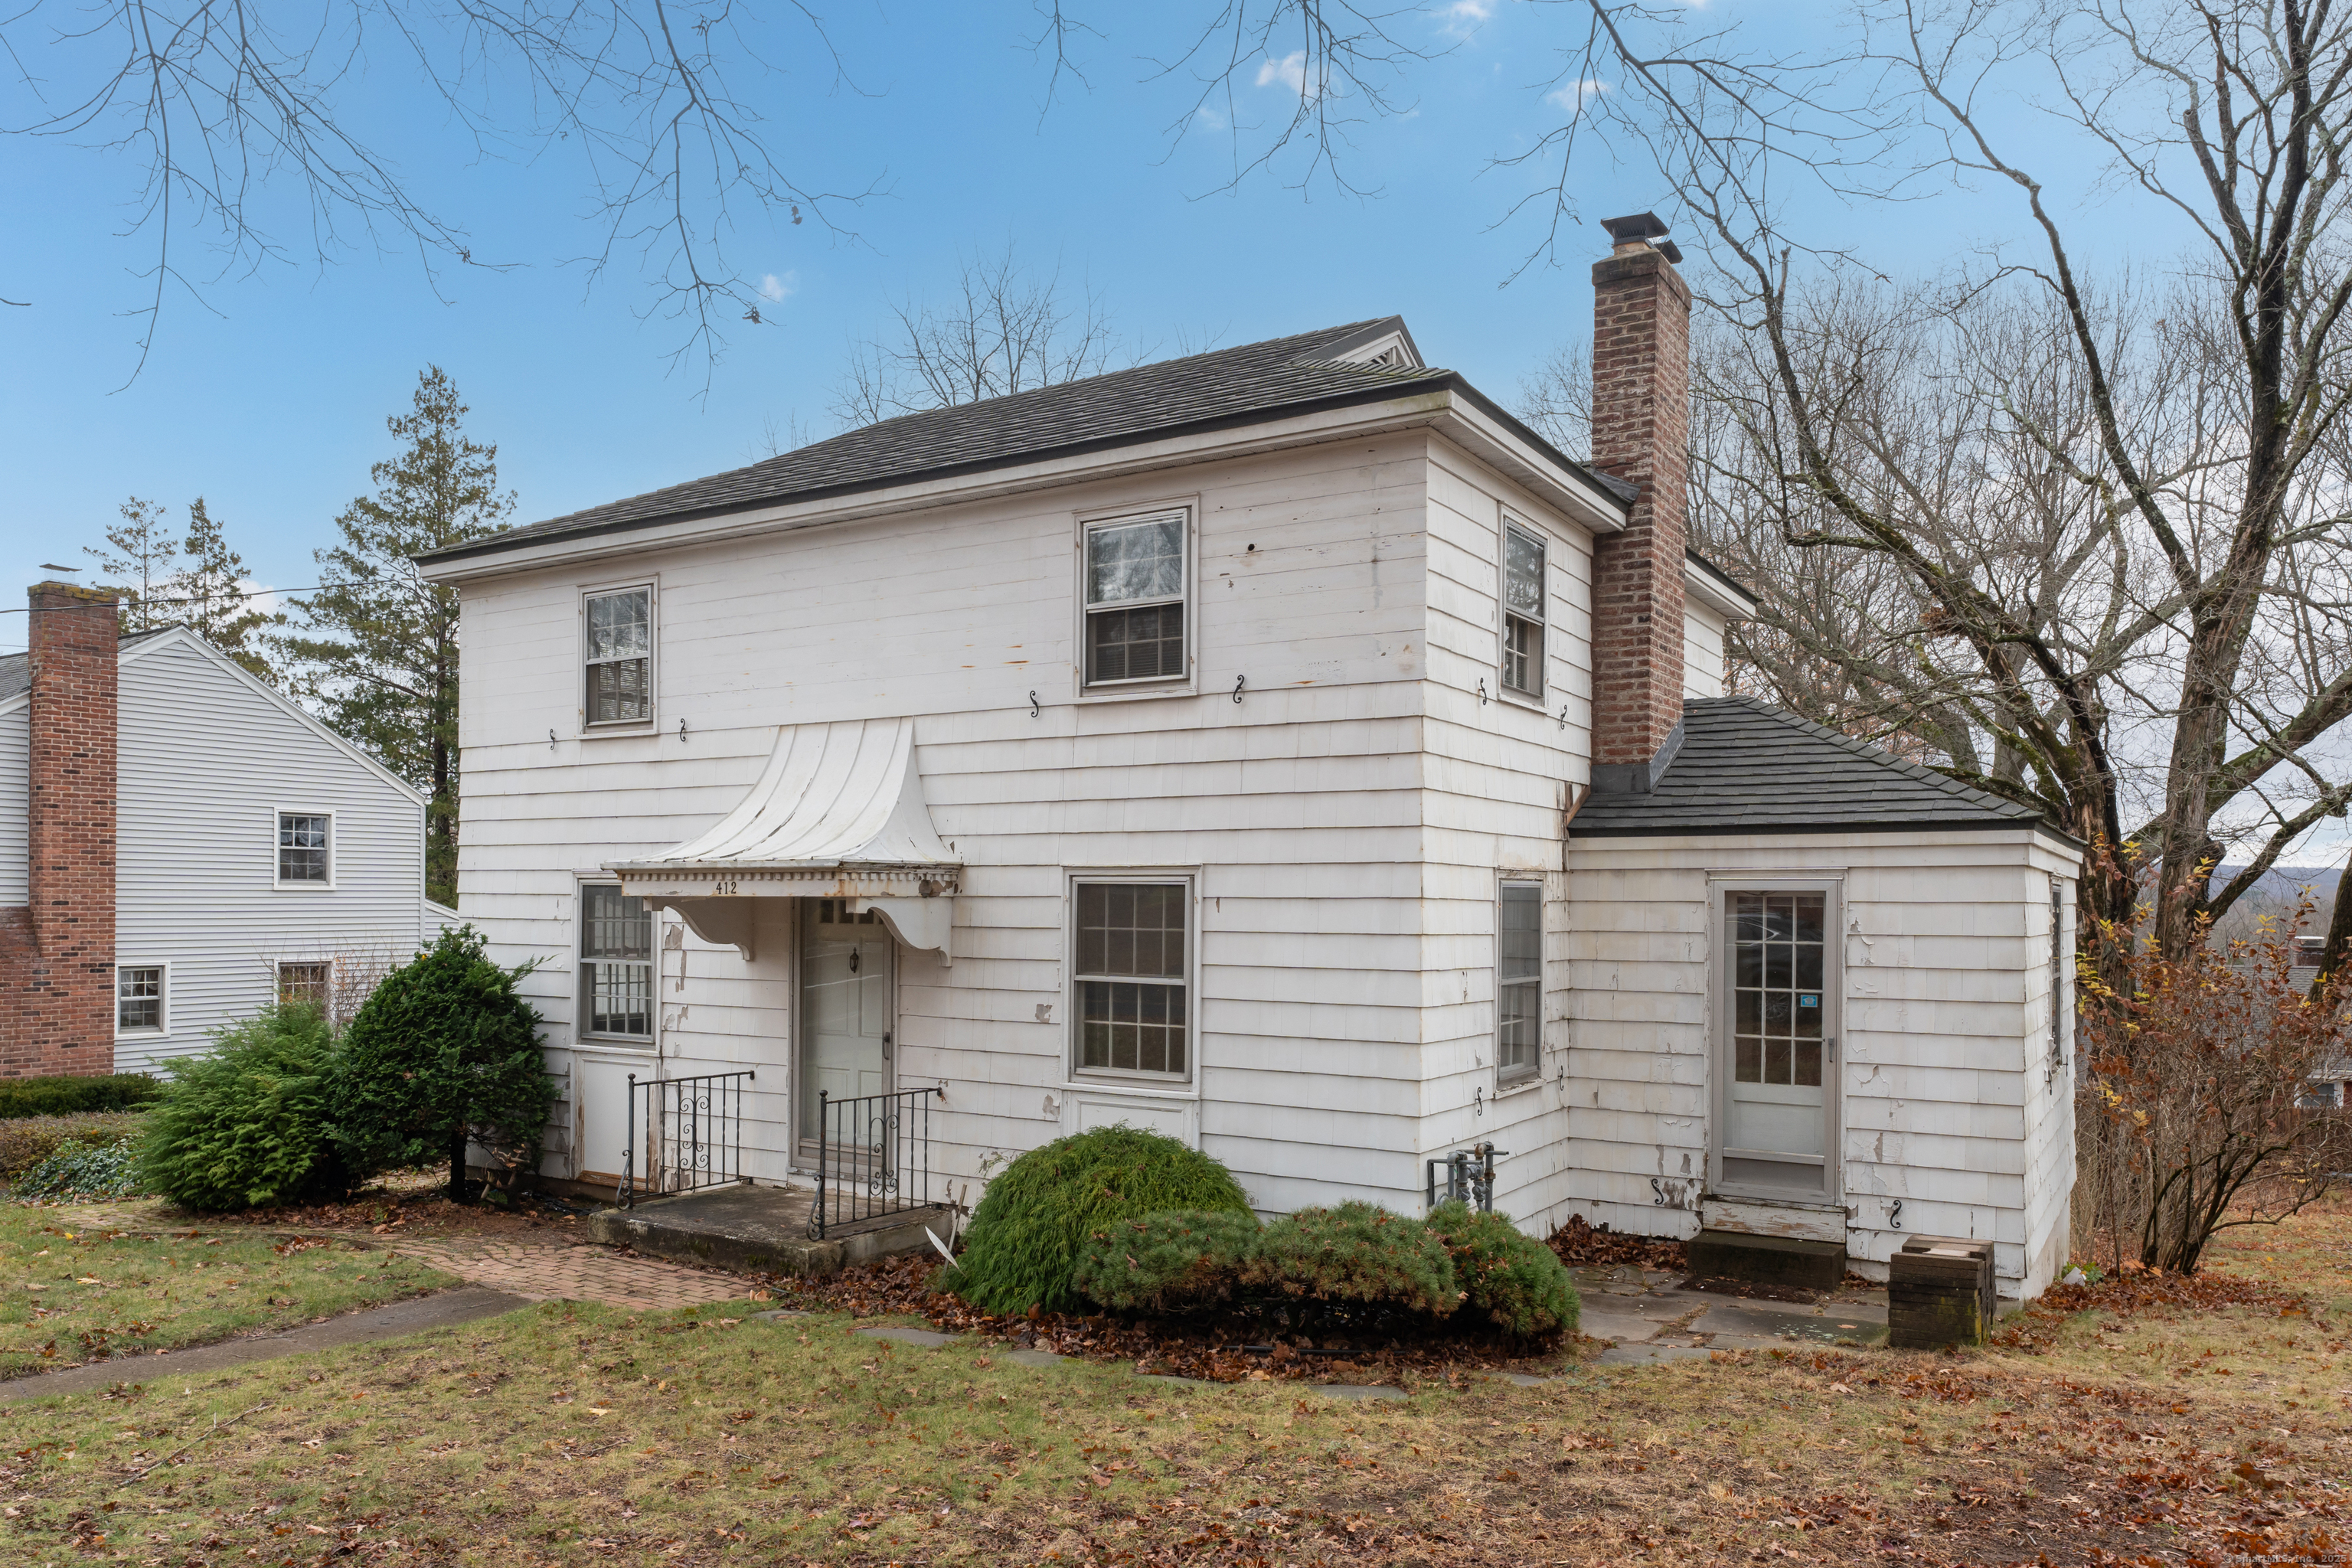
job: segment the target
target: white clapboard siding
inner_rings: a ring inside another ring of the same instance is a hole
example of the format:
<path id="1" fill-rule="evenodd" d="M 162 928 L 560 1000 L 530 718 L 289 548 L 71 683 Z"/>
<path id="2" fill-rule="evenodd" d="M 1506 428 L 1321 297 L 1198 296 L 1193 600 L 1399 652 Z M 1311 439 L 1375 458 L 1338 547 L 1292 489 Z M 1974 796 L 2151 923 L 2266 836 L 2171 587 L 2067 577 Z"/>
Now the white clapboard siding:
<path id="1" fill-rule="evenodd" d="M 1855 1258 L 1882 1264 L 1909 1233 L 1991 1238 L 2005 1292 L 2037 1291 L 2063 1256 L 2066 1197 L 2051 1149 L 2067 1113 L 2041 1070 L 2047 1040 L 2047 875 L 2072 864 L 2029 832 L 2004 831 L 1579 841 L 1570 843 L 1571 1152 L 1591 1194 L 1579 1210 L 1625 1228 L 1697 1230 L 1709 1116 L 1709 874 L 1839 878 L 1842 886 L 1841 1197 L 1851 1214 L 1845 1239 Z"/>
<path id="2" fill-rule="evenodd" d="M 1710 699 L 1725 695 L 1727 619 L 1693 595 L 1685 601 L 1684 694 L 1689 698 Z"/>
<path id="3" fill-rule="evenodd" d="M 253 1013 L 274 999 L 277 963 L 347 955 L 397 962 L 414 954 L 433 915 L 423 896 L 424 800 L 414 791 L 190 635 L 176 631 L 131 646 L 121 659 L 116 956 L 121 964 L 167 964 L 167 1032 L 117 1039 L 116 1070 L 142 1070 L 203 1047 L 209 1031 Z M 278 810 L 331 811 L 333 887 L 283 889 L 275 886 Z"/>
<path id="4" fill-rule="evenodd" d="M 0 705 L 0 906 L 23 906 L 28 902 L 29 700 L 22 694 Z"/>

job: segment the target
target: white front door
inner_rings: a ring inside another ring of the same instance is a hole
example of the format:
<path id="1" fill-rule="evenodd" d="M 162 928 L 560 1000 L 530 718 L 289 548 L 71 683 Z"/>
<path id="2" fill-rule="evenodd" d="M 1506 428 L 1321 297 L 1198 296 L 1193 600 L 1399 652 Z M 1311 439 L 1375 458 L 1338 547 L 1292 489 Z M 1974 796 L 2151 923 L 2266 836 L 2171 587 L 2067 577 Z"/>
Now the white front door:
<path id="1" fill-rule="evenodd" d="M 1722 1079 L 1719 1182 L 1727 1186 L 1822 1199 L 1829 1194 L 1832 1091 L 1835 1084 L 1836 946 L 1829 922 L 1830 895 L 1826 890 L 1725 890 L 1723 894 Z"/>
<path id="2" fill-rule="evenodd" d="M 796 1123 L 800 1140 L 812 1145 L 818 1137 L 820 1091 L 836 1100 L 886 1092 L 891 1086 L 893 1031 L 893 937 L 876 913 L 848 914 L 846 900 L 810 900 L 804 904 L 799 971 L 801 994 Z"/>

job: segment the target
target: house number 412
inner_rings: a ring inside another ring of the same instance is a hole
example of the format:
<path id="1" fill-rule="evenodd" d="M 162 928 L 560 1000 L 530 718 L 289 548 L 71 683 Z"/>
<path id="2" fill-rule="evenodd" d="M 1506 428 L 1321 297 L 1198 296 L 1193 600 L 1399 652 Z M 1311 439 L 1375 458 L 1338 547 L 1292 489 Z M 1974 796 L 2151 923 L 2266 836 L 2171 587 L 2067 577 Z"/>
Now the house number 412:
<path id="1" fill-rule="evenodd" d="M 739 890 L 739 883 L 737 879 L 716 879 L 712 888 L 715 895 L 722 896 L 736 895 Z"/>

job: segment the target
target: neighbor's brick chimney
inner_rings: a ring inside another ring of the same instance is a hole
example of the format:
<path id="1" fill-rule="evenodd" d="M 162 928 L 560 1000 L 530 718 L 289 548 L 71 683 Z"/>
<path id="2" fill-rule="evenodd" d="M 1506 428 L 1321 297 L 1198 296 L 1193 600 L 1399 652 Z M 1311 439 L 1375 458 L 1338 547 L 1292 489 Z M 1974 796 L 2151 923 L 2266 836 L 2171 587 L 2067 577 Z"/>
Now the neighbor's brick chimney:
<path id="1" fill-rule="evenodd" d="M 1595 322 L 1592 350 L 1591 466 L 1640 487 L 1625 531 L 1596 540 L 1593 567 L 1593 760 L 1596 788 L 1647 791 L 1649 770 L 1681 719 L 1684 686 L 1689 291 L 1673 265 L 1681 258 L 1659 218 L 1646 213 L 1603 222 L 1615 245 L 1611 257 L 1594 265 Z"/>
<path id="2" fill-rule="evenodd" d="M 0 912 L 0 1077 L 111 1073 L 113 1065 L 118 670 L 118 622 L 113 595 L 68 584 L 47 581 L 29 591 L 28 907 Z"/>

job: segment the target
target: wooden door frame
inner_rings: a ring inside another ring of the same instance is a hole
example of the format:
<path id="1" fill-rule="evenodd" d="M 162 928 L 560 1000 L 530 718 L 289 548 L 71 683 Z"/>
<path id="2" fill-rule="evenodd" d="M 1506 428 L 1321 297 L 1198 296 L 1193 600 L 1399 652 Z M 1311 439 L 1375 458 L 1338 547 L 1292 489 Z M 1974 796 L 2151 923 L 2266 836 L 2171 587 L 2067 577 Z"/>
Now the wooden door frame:
<path id="1" fill-rule="evenodd" d="M 1847 1046 L 1843 1020 L 1845 994 L 1844 878 L 1842 872 L 1801 871 L 1779 876 L 1749 873 L 1710 873 L 1708 881 L 1707 1047 L 1708 1115 L 1706 1150 L 1707 1193 L 1745 1201 L 1817 1206 L 1841 1205 L 1843 1199 L 1842 1139 Z M 1736 892 L 1822 893 L 1824 897 L 1823 1036 L 1835 1046 L 1824 1054 L 1822 1111 L 1823 1186 L 1818 1193 L 1726 1181 L 1722 1172 L 1732 1075 L 1733 1023 L 1728 896 Z"/>
<path id="2" fill-rule="evenodd" d="M 814 1171 L 815 1144 L 799 1132 L 799 1115 L 803 1107 L 803 1065 L 807 1033 L 803 991 L 804 951 L 816 898 L 793 898 L 789 975 L 789 1088 L 786 1120 L 789 1170 Z M 894 931 L 877 917 L 875 928 L 886 944 L 889 972 L 886 985 L 888 1015 L 884 1058 L 887 1089 L 895 1089 L 899 1026 L 899 944 Z"/>

